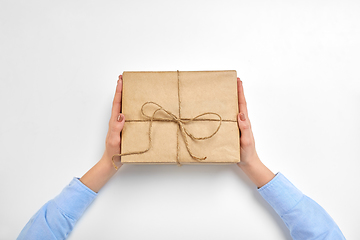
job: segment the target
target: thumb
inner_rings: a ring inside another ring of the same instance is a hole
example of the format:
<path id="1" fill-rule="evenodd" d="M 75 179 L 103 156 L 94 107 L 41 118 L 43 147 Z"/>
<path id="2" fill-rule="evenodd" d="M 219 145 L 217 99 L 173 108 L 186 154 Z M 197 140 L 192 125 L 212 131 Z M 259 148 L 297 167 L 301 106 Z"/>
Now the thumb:
<path id="1" fill-rule="evenodd" d="M 251 128 L 249 119 L 247 118 L 245 114 L 241 112 L 241 113 L 238 114 L 238 123 L 240 130 L 241 137 L 245 137 L 246 138 L 251 137 Z"/>
<path id="2" fill-rule="evenodd" d="M 120 130 L 121 132 L 124 126 L 125 120 L 125 116 L 121 113 L 120 112 L 117 118 L 118 123 L 118 127 Z"/>

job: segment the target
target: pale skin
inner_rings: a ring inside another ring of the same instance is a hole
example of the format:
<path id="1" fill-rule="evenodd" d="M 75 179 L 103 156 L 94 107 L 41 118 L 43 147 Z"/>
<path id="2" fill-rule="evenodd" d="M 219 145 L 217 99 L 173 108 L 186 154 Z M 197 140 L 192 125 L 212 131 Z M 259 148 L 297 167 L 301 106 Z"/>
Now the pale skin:
<path id="1" fill-rule="evenodd" d="M 239 110 L 238 119 L 238 125 L 241 132 L 240 143 L 240 157 L 241 161 L 237 164 L 245 173 L 254 184 L 259 188 L 263 186 L 271 180 L 276 175 L 268 169 L 261 161 L 259 158 L 255 148 L 255 142 L 252 130 L 250 121 L 248 115 L 247 105 L 244 93 L 243 85 L 241 80 L 237 77 L 238 99 Z"/>
<path id="2" fill-rule="evenodd" d="M 118 80 L 112 108 L 112 112 L 109 123 L 109 127 L 105 143 L 105 150 L 101 159 L 86 173 L 80 178 L 80 181 L 95 192 L 98 192 L 111 178 L 117 171 L 114 167 L 111 160 L 112 156 L 121 152 L 120 146 L 121 140 L 120 134 L 124 126 L 125 121 L 125 117 L 121 112 L 122 80 L 122 75 L 120 75 Z M 237 80 L 238 98 L 239 111 L 238 118 L 238 125 L 241 132 L 240 143 L 240 157 L 241 161 L 237 164 L 255 185 L 259 188 L 263 186 L 271 180 L 276 175 L 263 164 L 259 158 L 255 148 L 255 143 L 248 114 L 246 101 L 245 98 L 242 82 L 239 77 Z M 120 158 L 114 159 L 115 163 L 119 168 L 122 166 Z"/>
<path id="3" fill-rule="evenodd" d="M 125 116 L 121 112 L 122 86 L 122 75 L 120 75 L 118 80 L 115 94 L 112 107 L 112 111 L 109 123 L 109 127 L 105 142 L 105 149 L 104 153 L 102 157 L 97 164 L 96 164 L 86 173 L 79 180 L 88 187 L 95 192 L 98 192 L 111 178 L 117 171 L 114 167 L 111 160 L 112 156 L 116 154 L 120 153 L 120 145 L 121 141 L 120 132 L 122 131 L 125 121 Z M 116 164 L 119 169 L 122 165 L 119 158 L 114 158 Z"/>

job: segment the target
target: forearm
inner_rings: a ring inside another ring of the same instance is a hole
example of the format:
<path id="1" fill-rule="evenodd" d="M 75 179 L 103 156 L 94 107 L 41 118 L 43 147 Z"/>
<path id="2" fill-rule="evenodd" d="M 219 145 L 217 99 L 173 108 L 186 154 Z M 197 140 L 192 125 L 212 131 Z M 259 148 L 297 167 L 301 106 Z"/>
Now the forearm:
<path id="1" fill-rule="evenodd" d="M 95 192 L 99 192 L 102 187 L 106 184 L 117 171 L 114 167 L 111 161 L 111 157 L 107 156 L 105 152 L 103 156 L 98 163 L 94 165 L 91 169 L 80 178 L 80 181 L 89 188 Z M 118 164 L 119 167 L 121 167 L 121 164 Z"/>
<path id="2" fill-rule="evenodd" d="M 275 174 L 264 165 L 261 161 L 257 155 L 255 156 L 254 156 L 252 160 L 247 162 L 242 162 L 238 163 L 238 165 L 244 172 L 255 185 L 259 188 L 263 186 L 274 178 Z"/>

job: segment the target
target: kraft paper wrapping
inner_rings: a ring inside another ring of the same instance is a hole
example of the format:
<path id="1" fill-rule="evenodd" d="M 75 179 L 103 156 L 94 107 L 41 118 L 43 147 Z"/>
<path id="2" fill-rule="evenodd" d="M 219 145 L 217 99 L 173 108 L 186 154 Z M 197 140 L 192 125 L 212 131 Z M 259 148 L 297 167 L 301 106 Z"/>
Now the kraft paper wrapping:
<path id="1" fill-rule="evenodd" d="M 175 71 L 137 72 L 123 71 L 122 112 L 125 116 L 125 123 L 122 131 L 121 146 L 121 154 L 146 150 L 149 145 L 149 128 L 150 120 L 142 115 L 141 108 L 145 102 L 154 102 L 181 119 L 189 119 L 206 112 L 213 112 L 219 114 L 222 120 L 219 130 L 210 138 L 202 140 L 194 140 L 187 136 L 188 146 L 192 153 L 198 157 L 206 157 L 206 160 L 197 160 L 191 157 L 187 149 L 179 124 L 174 121 L 153 121 L 151 131 L 151 148 L 144 153 L 121 156 L 121 163 L 144 164 L 213 164 L 239 163 L 240 159 L 240 153 L 239 132 L 237 120 L 238 108 L 237 83 L 237 74 L 235 70 L 229 71 Z M 210 136 L 219 126 L 219 118 L 214 115 L 205 115 L 183 125 L 189 133 L 197 137 Z M 147 116 L 152 116 L 158 107 L 153 104 L 148 104 L 142 108 Z M 158 111 L 153 117 L 164 118 L 171 120 L 170 116 L 163 111 Z M 201 119 L 213 119 L 213 121 Z"/>

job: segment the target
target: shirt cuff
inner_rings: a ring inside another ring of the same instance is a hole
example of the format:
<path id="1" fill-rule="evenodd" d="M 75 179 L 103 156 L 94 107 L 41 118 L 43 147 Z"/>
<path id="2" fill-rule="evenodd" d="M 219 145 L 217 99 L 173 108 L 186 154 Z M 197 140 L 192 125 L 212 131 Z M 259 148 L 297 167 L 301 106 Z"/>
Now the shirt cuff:
<path id="1" fill-rule="evenodd" d="M 274 209 L 277 213 L 281 216 L 290 210 L 297 205 L 297 204 L 302 198 L 304 196 L 302 192 L 298 189 L 283 175 L 279 171 L 272 180 L 258 190 L 261 195 Z"/>
<path id="2" fill-rule="evenodd" d="M 70 217 L 75 220 L 79 219 L 85 211 L 87 207 L 91 204 L 94 199 L 96 198 L 97 194 L 82 183 L 78 178 L 74 177 L 72 181 L 62 191 L 59 195 L 54 198 L 54 201 L 61 210 Z"/>

